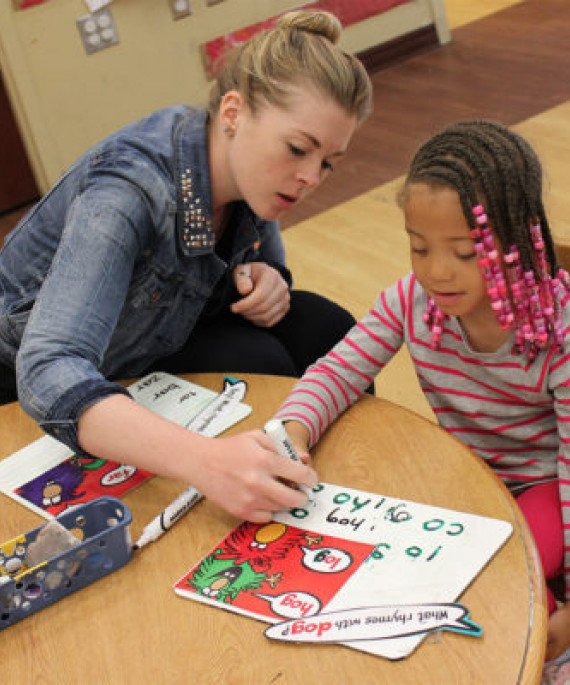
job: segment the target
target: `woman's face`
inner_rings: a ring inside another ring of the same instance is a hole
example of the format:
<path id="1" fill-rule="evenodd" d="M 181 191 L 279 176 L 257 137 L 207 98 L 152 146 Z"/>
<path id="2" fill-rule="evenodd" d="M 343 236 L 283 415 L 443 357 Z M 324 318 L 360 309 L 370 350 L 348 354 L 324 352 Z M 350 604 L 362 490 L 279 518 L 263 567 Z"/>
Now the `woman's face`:
<path id="1" fill-rule="evenodd" d="M 332 100 L 307 88 L 294 88 L 285 108 L 269 105 L 261 107 L 255 114 L 242 102 L 236 111 L 233 122 L 235 132 L 228 147 L 227 164 L 228 180 L 236 199 L 243 199 L 257 215 L 267 220 L 274 220 L 283 212 L 293 207 L 323 181 L 341 159 L 357 126 L 356 117 L 349 114 Z"/>

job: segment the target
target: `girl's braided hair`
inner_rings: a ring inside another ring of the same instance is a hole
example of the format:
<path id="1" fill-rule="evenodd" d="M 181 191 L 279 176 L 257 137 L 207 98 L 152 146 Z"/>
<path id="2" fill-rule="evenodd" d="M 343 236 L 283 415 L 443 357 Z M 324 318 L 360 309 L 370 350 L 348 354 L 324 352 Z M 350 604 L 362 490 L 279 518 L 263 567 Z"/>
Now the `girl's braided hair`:
<path id="1" fill-rule="evenodd" d="M 457 122 L 442 130 L 419 148 L 412 161 L 399 202 L 404 202 L 408 187 L 414 183 L 451 187 L 457 191 L 467 223 L 473 229 L 477 224 L 472 209 L 481 203 L 485 208 L 489 223 L 504 251 L 516 244 L 523 269 L 536 271 L 533 242 L 530 229 L 533 224 L 540 224 L 545 247 L 545 254 L 551 276 L 555 273 L 557 264 L 554 245 L 542 198 L 543 173 L 541 163 L 532 147 L 524 138 L 499 123 L 485 120 Z"/>
<path id="2" fill-rule="evenodd" d="M 525 351 L 530 361 L 553 340 L 560 351 L 563 344 L 562 314 L 563 302 L 570 291 L 570 276 L 557 265 L 554 243 L 542 199 L 543 174 L 541 163 L 532 147 L 524 138 L 497 122 L 480 120 L 459 122 L 442 130 L 421 146 L 413 158 L 399 198 L 401 206 L 405 204 L 410 187 L 418 182 L 434 187 L 448 187 L 456 191 L 477 252 L 478 263 L 485 281 L 490 303 L 502 328 L 515 328 L 513 352 L 521 354 Z M 432 347 L 437 350 L 442 335 L 444 315 L 429 296 L 425 320 L 432 332 Z M 495 238 L 500 242 L 501 252 L 497 252 Z"/>

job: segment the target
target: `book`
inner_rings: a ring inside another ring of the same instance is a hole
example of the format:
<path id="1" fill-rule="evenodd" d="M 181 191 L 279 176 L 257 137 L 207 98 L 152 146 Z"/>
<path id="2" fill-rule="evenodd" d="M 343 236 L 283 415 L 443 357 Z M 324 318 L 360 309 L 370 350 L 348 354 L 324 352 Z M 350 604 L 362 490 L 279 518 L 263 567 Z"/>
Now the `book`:
<path id="1" fill-rule="evenodd" d="M 85 503 L 104 495 L 120 497 L 153 476 L 150 472 L 121 463 L 119 454 L 116 460 L 99 459 L 76 454 L 69 448 L 50 436 L 45 436 L 0 461 L 0 491 L 48 519 L 56 516 L 70 506 Z M 223 390 L 219 393 L 173 375 L 161 372 L 150 374 L 130 385 L 129 391 L 134 400 L 152 411 L 192 430 L 211 437 L 218 435 L 251 413 L 251 407 L 241 401 L 245 395 L 247 387 L 244 382 L 225 377 Z"/>
<path id="2" fill-rule="evenodd" d="M 206 557 L 179 580 L 174 587 L 177 594 L 200 601 L 229 608 L 233 611 L 271 622 L 280 621 L 283 617 L 308 616 L 315 614 L 325 606 L 374 549 L 374 545 L 324 535 L 274 521 L 268 524 L 242 523 L 217 545 Z M 319 574 L 319 583 L 315 583 L 315 573 Z"/>
<path id="3" fill-rule="evenodd" d="M 509 522 L 321 482 L 314 490 L 315 497 L 306 507 L 277 513 L 269 524 L 241 523 L 175 583 L 173 589 L 179 596 L 273 624 L 362 608 L 379 607 L 402 607 L 453 603 L 511 535 L 512 527 Z M 390 659 L 398 659 L 409 655 L 426 636 L 415 634 L 385 639 L 365 639 L 341 644 Z"/>

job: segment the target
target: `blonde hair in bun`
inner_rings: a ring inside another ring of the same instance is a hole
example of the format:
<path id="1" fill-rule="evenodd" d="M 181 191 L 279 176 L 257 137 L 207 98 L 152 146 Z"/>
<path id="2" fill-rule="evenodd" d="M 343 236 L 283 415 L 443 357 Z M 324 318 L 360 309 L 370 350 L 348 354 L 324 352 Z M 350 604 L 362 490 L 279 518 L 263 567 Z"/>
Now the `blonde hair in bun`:
<path id="1" fill-rule="evenodd" d="M 215 117 L 221 99 L 226 92 L 236 90 L 240 92 L 254 114 L 260 106 L 268 104 L 286 108 L 291 87 L 308 85 L 324 95 L 330 97 L 342 108 L 361 122 L 370 113 L 372 92 L 369 78 L 361 62 L 354 56 L 341 50 L 338 45 L 342 31 L 341 22 L 330 12 L 299 10 L 286 13 L 279 17 L 275 27 L 256 33 L 246 42 L 231 51 L 222 63 L 222 67 L 210 92 L 210 112 Z"/>

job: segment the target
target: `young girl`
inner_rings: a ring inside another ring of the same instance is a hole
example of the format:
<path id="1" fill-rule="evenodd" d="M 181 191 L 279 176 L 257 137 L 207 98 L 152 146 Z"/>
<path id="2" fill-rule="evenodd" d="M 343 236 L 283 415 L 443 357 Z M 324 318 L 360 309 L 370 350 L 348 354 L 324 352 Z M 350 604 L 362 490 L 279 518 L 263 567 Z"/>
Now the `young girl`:
<path id="1" fill-rule="evenodd" d="M 329 425 L 360 396 L 404 342 L 408 346 L 421 387 L 441 425 L 482 457 L 506 483 L 516 497 L 534 535 L 548 580 L 565 571 L 566 597 L 570 599 L 570 378 L 569 369 L 570 282 L 566 273 L 558 268 L 550 229 L 542 202 L 542 170 L 537 156 L 524 139 L 495 122 L 460 122 L 441 131 L 419 149 L 413 160 L 400 197 L 410 244 L 413 271 L 381 294 L 370 311 L 333 350 L 310 367 L 277 413 L 300 448 L 306 450 L 316 443 Z M 558 605 L 549 589 L 549 658 L 559 655 L 570 645 L 570 603 Z"/>
<path id="2" fill-rule="evenodd" d="M 50 434 L 75 450 L 102 458 L 112 458 L 189 483 L 236 516 L 262 522 L 270 519 L 273 511 L 305 501 L 303 494 L 285 483 L 317 481 L 310 467 L 282 460 L 262 431 L 213 440 L 187 431 L 139 407 L 116 381 L 158 369 L 175 373 L 195 371 L 258 372 L 300 376 L 310 361 L 326 352 L 354 323 L 347 311 L 314 294 L 293 291 L 277 221 L 282 212 L 295 205 L 324 180 L 344 154 L 355 130 L 371 109 L 371 85 L 361 62 L 338 47 L 342 26 L 333 14 L 300 10 L 282 15 L 274 28 L 256 34 L 229 57 L 212 88 L 209 109 L 181 106 L 164 108 L 108 137 L 83 155 L 8 236 L 0 255 L 0 403 L 19 399 L 24 409 Z M 323 322 L 307 336 L 305 321 Z"/>

